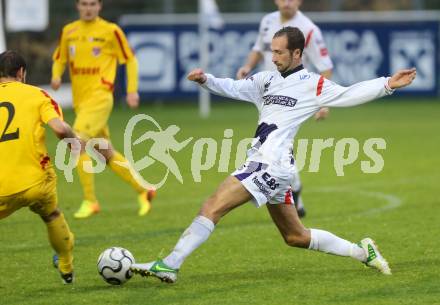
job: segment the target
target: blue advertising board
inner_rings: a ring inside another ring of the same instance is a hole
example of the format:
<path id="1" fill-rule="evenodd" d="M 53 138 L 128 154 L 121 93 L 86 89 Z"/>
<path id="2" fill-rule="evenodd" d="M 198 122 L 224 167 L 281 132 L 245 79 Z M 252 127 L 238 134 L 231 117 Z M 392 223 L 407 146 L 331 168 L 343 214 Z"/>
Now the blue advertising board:
<path id="1" fill-rule="evenodd" d="M 349 85 L 359 81 L 370 79 L 381 76 L 387 76 L 402 68 L 416 67 L 418 75 L 413 84 L 409 87 L 405 88 L 399 91 L 403 94 L 435 96 L 439 93 L 439 80 L 438 76 L 439 68 L 439 22 L 391 22 L 389 23 L 334 23 L 320 24 L 331 56 L 335 66 L 334 71 L 334 81 L 343 85 Z"/>
<path id="2" fill-rule="evenodd" d="M 322 31 L 335 66 L 332 80 L 343 85 L 349 85 L 359 81 L 390 75 L 397 70 L 402 68 L 417 67 L 418 75 L 412 86 L 401 91 L 400 95 L 412 95 L 435 96 L 439 94 L 439 64 L 440 58 L 439 34 L 440 21 L 372 22 L 355 22 L 338 22 L 318 23 Z M 197 87 L 186 79 L 186 73 L 199 66 L 199 39 L 198 28 L 195 19 L 194 24 L 124 24 L 123 28 L 139 61 L 139 91 L 144 98 L 156 97 L 171 98 L 194 97 L 197 92 Z M 247 23 L 227 23 L 222 30 L 210 30 L 210 61 L 209 72 L 219 77 L 234 77 L 238 69 L 244 62 L 257 37 L 258 22 Z"/>

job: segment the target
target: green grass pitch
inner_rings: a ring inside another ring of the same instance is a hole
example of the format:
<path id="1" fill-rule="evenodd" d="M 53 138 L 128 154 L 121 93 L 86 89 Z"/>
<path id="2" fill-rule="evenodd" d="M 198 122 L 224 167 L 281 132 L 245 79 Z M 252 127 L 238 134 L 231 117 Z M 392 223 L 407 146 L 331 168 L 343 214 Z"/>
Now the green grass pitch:
<path id="1" fill-rule="evenodd" d="M 439 274 L 440 270 L 440 203 L 438 194 L 440 179 L 440 101 L 413 99 L 403 101 L 387 99 L 358 107 L 332 110 L 329 119 L 323 122 L 309 121 L 301 128 L 298 139 L 356 138 L 362 145 L 367 138 L 385 138 L 388 147 L 382 153 L 385 163 L 383 171 L 377 174 L 365 174 L 360 171 L 361 161 L 368 160 L 362 150 L 357 161 L 345 168 L 345 176 L 338 178 L 333 167 L 333 149 L 323 151 L 319 173 L 312 173 L 304 170 L 301 175 L 304 187 L 303 196 L 309 214 L 304 220 L 305 226 L 325 229 L 355 242 L 366 236 L 374 237 L 391 266 L 394 275 L 387 277 L 365 267 L 353 260 L 286 246 L 264 207 L 257 209 L 249 204 L 231 212 L 217 227 L 210 239 L 184 262 L 176 285 L 166 285 L 153 278 L 134 277 L 122 287 L 114 287 L 105 283 L 97 273 L 96 260 L 101 251 L 112 245 L 128 248 L 138 261 L 148 261 L 167 254 L 195 215 L 203 201 L 228 174 L 217 172 L 218 160 L 213 168 L 201 173 L 202 183 L 194 183 L 191 172 L 192 143 L 179 152 L 171 152 L 180 168 L 184 182 L 180 183 L 170 174 L 166 184 L 159 190 L 152 212 L 145 218 L 137 217 L 136 193 L 108 169 L 96 177 L 96 188 L 103 212 L 92 218 L 80 221 L 73 218 L 82 196 L 77 178 L 69 185 L 58 170 L 59 202 L 76 237 L 75 252 L 76 283 L 71 286 L 62 286 L 58 273 L 51 266 L 51 252 L 42 220 L 24 208 L 0 223 L 0 305 L 93 304 L 106 305 L 129 304 L 210 304 L 265 304 L 352 304 L 440 304 Z M 182 141 L 189 137 L 223 139 L 223 129 L 232 128 L 234 146 L 241 138 L 253 136 L 258 114 L 251 104 L 226 102 L 214 104 L 211 119 L 199 119 L 195 104 L 145 105 L 136 112 L 120 107 L 115 108 L 110 121 L 113 144 L 118 150 L 123 150 L 123 132 L 130 117 L 139 112 L 151 115 L 164 128 L 175 123 L 181 128 L 175 139 Z M 156 162 L 141 173 L 153 183 L 164 176 L 164 167 Z M 134 150 L 138 159 L 148 152 L 147 142 Z M 139 135 L 153 126 L 144 122 L 135 129 Z M 47 139 L 53 157 L 55 140 L 51 134 Z M 67 121 L 72 122 L 73 112 L 65 111 Z M 234 171 L 234 161 L 231 157 L 229 171 Z"/>

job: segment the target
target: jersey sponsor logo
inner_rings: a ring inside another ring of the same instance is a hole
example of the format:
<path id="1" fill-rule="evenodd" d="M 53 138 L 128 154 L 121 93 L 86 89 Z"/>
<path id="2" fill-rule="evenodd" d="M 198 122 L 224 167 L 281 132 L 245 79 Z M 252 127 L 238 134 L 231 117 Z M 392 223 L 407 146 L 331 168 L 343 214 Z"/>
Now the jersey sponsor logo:
<path id="1" fill-rule="evenodd" d="M 101 53 L 101 48 L 99 47 L 93 47 L 92 50 L 92 55 L 96 57 L 100 55 Z"/>
<path id="2" fill-rule="evenodd" d="M 288 96 L 276 95 L 265 95 L 267 96 L 263 96 L 264 101 L 264 105 L 269 105 L 271 104 L 285 106 L 289 107 L 293 107 L 296 105 L 297 101 L 297 99 Z"/>
<path id="3" fill-rule="evenodd" d="M 306 80 L 310 79 L 311 75 L 310 77 L 310 74 L 302 74 L 304 75 L 300 75 L 300 80 Z"/>
<path id="4" fill-rule="evenodd" d="M 73 76 L 74 75 L 98 75 L 100 72 L 100 67 L 75 67 L 73 62 L 71 62 L 70 65 L 70 70 Z"/>
<path id="5" fill-rule="evenodd" d="M 279 183 L 277 183 L 275 178 L 272 177 L 269 173 L 265 172 L 266 173 L 263 173 L 262 177 L 268 187 L 272 190 L 274 190 L 279 187 Z"/>
<path id="6" fill-rule="evenodd" d="M 254 177 L 252 180 L 252 181 L 258 188 L 265 197 L 269 200 L 271 197 L 270 192 L 263 183 L 259 181 L 257 177 Z"/>
<path id="7" fill-rule="evenodd" d="M 97 37 L 90 37 L 90 41 L 93 42 L 101 42 L 101 43 L 105 42 L 105 38 Z"/>

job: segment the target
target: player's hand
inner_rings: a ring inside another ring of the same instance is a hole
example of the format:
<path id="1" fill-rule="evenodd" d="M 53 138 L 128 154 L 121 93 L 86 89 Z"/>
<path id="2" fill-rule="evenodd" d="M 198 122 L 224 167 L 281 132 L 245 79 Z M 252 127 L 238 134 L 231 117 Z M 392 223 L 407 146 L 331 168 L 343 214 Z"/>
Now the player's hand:
<path id="1" fill-rule="evenodd" d="M 68 146 L 72 152 L 72 154 L 77 155 L 79 156 L 82 151 L 85 151 L 85 143 L 82 143 L 80 139 L 76 137 L 75 138 L 71 138 L 71 140 L 68 144 Z"/>
<path id="2" fill-rule="evenodd" d="M 50 82 L 52 83 L 50 84 L 52 89 L 54 90 L 58 90 L 60 88 L 61 84 L 61 79 L 54 79 Z"/>
<path id="3" fill-rule="evenodd" d="M 250 68 L 246 66 L 242 66 L 237 72 L 236 77 L 238 79 L 243 79 L 247 77 L 251 71 L 251 69 Z"/>
<path id="4" fill-rule="evenodd" d="M 132 93 L 127 93 L 126 100 L 128 106 L 132 109 L 134 109 L 138 107 L 139 105 L 139 96 L 138 92 L 130 92 Z"/>
<path id="5" fill-rule="evenodd" d="M 322 108 L 316 113 L 314 117 L 316 121 L 318 121 L 326 119 L 329 115 L 329 108 L 325 107 Z"/>
<path id="6" fill-rule="evenodd" d="M 416 76 L 416 70 L 417 69 L 413 68 L 412 69 L 408 69 L 400 70 L 393 75 L 388 81 L 388 86 L 392 89 L 400 88 L 403 87 L 407 86 L 412 83 Z"/>
<path id="7" fill-rule="evenodd" d="M 187 79 L 191 81 L 198 82 L 196 83 L 202 84 L 206 82 L 207 78 L 207 77 L 202 69 L 198 68 L 193 70 L 187 75 Z"/>

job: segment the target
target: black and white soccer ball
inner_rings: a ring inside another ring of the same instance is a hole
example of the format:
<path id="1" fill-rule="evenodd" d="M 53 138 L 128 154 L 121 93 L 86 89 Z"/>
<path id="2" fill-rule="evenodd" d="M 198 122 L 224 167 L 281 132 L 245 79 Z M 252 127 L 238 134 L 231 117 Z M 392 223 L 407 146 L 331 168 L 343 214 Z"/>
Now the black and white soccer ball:
<path id="1" fill-rule="evenodd" d="M 99 273 L 107 283 L 114 285 L 122 285 L 134 275 L 130 269 L 131 265 L 136 262 L 131 252 L 126 249 L 119 247 L 112 247 L 103 251 L 100 255 L 98 259 L 97 265 Z"/>

